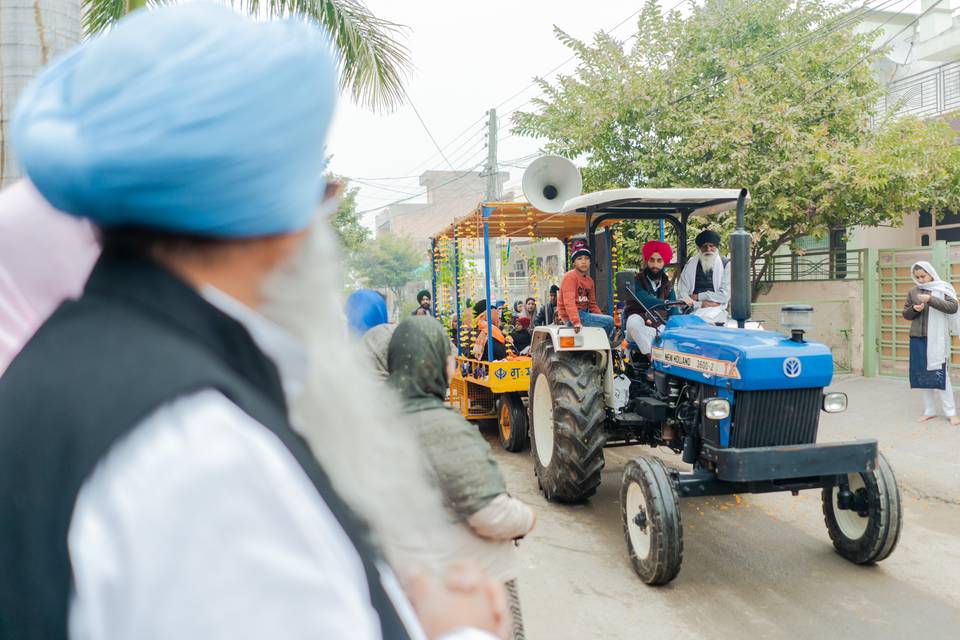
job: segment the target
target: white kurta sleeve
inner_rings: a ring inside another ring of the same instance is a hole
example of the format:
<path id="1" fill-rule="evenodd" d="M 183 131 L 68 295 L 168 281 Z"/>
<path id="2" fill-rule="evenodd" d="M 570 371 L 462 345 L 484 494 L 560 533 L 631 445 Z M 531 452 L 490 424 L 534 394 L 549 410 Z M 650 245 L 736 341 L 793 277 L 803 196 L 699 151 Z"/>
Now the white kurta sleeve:
<path id="1" fill-rule="evenodd" d="M 531 531 L 535 522 L 535 517 L 532 509 L 522 501 L 505 493 L 498 495 L 482 509 L 473 514 L 467 519 L 467 523 L 476 534 L 482 537 L 498 540 L 511 540 L 525 535 Z"/>
<path id="2" fill-rule="evenodd" d="M 695 285 L 696 262 L 697 258 L 695 256 L 686 263 L 681 271 L 681 275 L 677 282 L 676 293 L 678 299 L 683 300 L 691 295 Z"/>
<path id="3" fill-rule="evenodd" d="M 370 603 L 365 576 L 358 554 L 298 463 L 276 437 L 216 391 L 209 390 L 176 400 L 156 411 L 108 453 L 84 485 L 75 504 L 68 541 L 75 586 L 69 613 L 71 639 L 96 640 L 310 638 L 373 640 L 381 637 L 378 618 Z"/>

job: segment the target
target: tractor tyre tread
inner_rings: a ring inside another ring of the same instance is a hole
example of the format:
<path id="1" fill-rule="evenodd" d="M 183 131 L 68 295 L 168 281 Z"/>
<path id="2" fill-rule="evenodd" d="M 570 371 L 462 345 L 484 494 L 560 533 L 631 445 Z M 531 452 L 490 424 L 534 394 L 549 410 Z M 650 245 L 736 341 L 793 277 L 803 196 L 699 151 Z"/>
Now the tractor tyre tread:
<path id="1" fill-rule="evenodd" d="M 681 568 L 683 556 L 683 529 L 677 487 L 665 465 L 657 458 L 641 456 L 628 462 L 623 473 L 620 492 L 621 515 L 630 561 L 635 571 L 647 585 L 666 585 L 677 576 Z M 637 558 L 631 542 L 628 518 L 635 516 L 626 512 L 628 487 L 633 483 L 637 483 L 645 493 L 648 520 L 656 533 L 651 535 L 651 552 L 648 560 Z"/>
<path id="2" fill-rule="evenodd" d="M 828 533 L 837 552 L 846 559 L 856 564 L 872 564 L 882 561 L 892 553 L 898 544 L 902 527 L 902 515 L 901 497 L 894 472 L 884 456 L 879 452 L 875 471 L 861 475 L 868 491 L 869 512 L 877 517 L 870 517 L 866 532 L 858 540 L 852 540 L 846 537 L 837 524 L 833 506 L 833 487 L 823 488 L 822 493 L 822 508 Z"/>
<path id="3" fill-rule="evenodd" d="M 553 455 L 548 466 L 542 465 L 535 449 L 535 430 L 530 428 L 535 471 L 546 498 L 551 501 L 566 503 L 581 502 L 594 495 L 600 483 L 604 462 L 603 449 L 605 442 L 604 426 L 605 410 L 601 373 L 593 352 L 555 352 L 549 342 L 538 349 L 532 366 L 530 398 L 540 373 L 545 373 L 553 397 L 554 437 Z M 531 401 L 530 424 L 533 418 Z"/>
<path id="4" fill-rule="evenodd" d="M 521 452 L 527 445 L 529 440 L 528 433 L 528 416 L 521 397 L 519 393 L 514 392 L 501 395 L 498 401 L 498 417 L 501 410 L 501 403 L 506 403 L 510 414 L 510 437 L 505 439 L 498 420 L 497 431 L 502 448 L 510 452 Z"/>

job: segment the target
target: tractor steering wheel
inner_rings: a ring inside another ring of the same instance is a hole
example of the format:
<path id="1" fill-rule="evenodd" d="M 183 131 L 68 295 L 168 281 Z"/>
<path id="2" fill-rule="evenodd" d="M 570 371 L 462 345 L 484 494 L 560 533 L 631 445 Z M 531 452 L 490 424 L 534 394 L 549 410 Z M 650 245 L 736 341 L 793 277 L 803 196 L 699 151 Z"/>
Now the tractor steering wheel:
<path id="1" fill-rule="evenodd" d="M 679 309 L 681 314 L 690 314 L 693 308 L 684 301 L 682 300 L 676 300 L 672 301 L 666 301 L 652 306 L 649 310 L 653 312 L 659 309 L 669 310 L 675 308 Z"/>

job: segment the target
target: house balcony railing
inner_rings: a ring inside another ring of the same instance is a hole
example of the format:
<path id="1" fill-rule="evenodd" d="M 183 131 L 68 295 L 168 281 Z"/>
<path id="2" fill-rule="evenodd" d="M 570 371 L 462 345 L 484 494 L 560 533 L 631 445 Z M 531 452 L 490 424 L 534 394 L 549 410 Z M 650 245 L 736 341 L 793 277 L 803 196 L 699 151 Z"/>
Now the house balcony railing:
<path id="1" fill-rule="evenodd" d="M 831 249 L 833 250 L 810 251 L 798 253 L 776 255 L 766 258 L 766 268 L 761 281 L 770 282 L 820 281 L 835 280 L 862 280 L 863 250 Z M 754 266 L 755 275 L 765 264 L 759 260 Z"/>
<path id="2" fill-rule="evenodd" d="M 878 103 L 876 109 L 876 118 L 888 115 L 896 116 L 910 114 L 923 118 L 934 117 L 960 109 L 960 61 L 943 64 L 935 68 L 896 80 L 888 85 L 886 95 Z"/>

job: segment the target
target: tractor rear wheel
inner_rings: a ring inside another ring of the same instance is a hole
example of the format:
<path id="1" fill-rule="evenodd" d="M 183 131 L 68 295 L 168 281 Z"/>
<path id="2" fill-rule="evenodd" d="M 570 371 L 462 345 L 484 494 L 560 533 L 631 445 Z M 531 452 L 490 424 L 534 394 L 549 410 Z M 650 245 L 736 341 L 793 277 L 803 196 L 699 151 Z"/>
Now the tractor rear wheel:
<path id="1" fill-rule="evenodd" d="M 498 431 L 500 443 L 505 450 L 512 452 L 520 452 L 526 447 L 528 439 L 528 419 L 527 412 L 521 397 L 518 393 L 508 393 L 500 395 L 498 402 Z"/>
<path id="2" fill-rule="evenodd" d="M 675 484 L 661 461 L 650 457 L 639 457 L 628 462 L 623 473 L 620 496 L 624 532 L 631 564 L 642 581 L 650 585 L 663 585 L 674 579 L 681 568 L 683 551 L 682 528 L 678 494 Z"/>
<path id="3" fill-rule="evenodd" d="M 822 489 L 823 512 L 828 533 L 837 552 L 846 559 L 857 564 L 872 564 L 883 560 L 891 554 L 899 540 L 902 523 L 902 513 L 900 495 L 895 476 L 892 469 L 882 454 L 878 454 L 876 469 L 869 472 L 848 474 L 849 489 L 853 494 L 853 509 L 840 509 L 838 504 L 839 486 Z"/>
<path id="4" fill-rule="evenodd" d="M 538 482 L 548 500 L 560 502 L 580 502 L 593 495 L 600 483 L 604 460 L 603 456 L 605 408 L 601 372 L 595 352 L 556 352 L 549 341 L 544 341 L 538 347 L 533 359 L 529 397 L 532 450 Z"/>

